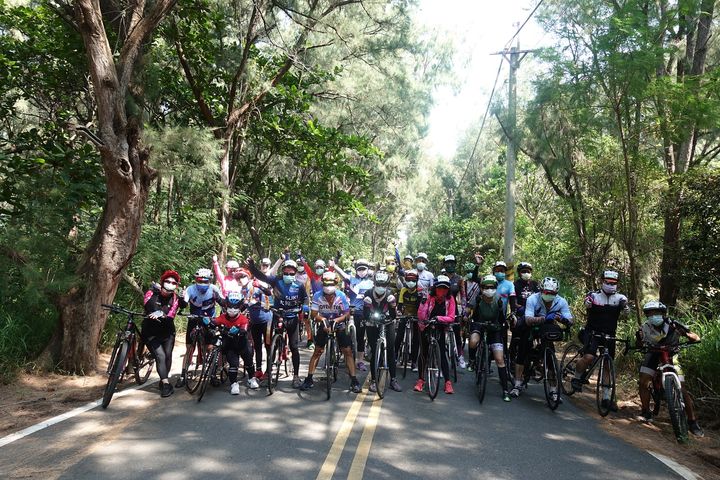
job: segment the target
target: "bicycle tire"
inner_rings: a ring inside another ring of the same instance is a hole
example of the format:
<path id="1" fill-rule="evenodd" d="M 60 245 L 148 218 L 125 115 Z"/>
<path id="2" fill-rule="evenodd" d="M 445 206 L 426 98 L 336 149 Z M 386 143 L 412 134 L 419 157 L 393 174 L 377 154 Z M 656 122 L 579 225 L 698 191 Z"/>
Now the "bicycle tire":
<path id="1" fill-rule="evenodd" d="M 190 349 L 186 351 L 185 357 L 183 363 L 183 369 L 185 372 L 185 388 L 188 393 L 193 394 L 196 392 L 199 386 L 204 364 L 205 350 L 202 333 L 196 333 L 191 336 L 191 342 Z"/>
<path id="2" fill-rule="evenodd" d="M 476 390 L 479 403 L 482 404 L 485 396 L 488 374 L 487 363 L 487 345 L 484 337 L 480 342 L 476 354 Z"/>
<path id="3" fill-rule="evenodd" d="M 448 361 L 450 372 L 449 372 L 452 377 L 453 383 L 457 383 L 457 354 L 456 356 L 457 348 L 454 333 L 452 329 L 448 329 L 446 333 L 446 353 Z"/>
<path id="4" fill-rule="evenodd" d="M 133 370 L 136 384 L 143 385 L 148 379 L 154 367 L 155 361 L 154 357 L 150 354 L 149 350 L 146 354 L 146 349 L 144 343 L 136 336 L 135 343 L 136 341 L 135 352 L 133 358 Z"/>
<path id="5" fill-rule="evenodd" d="M 412 342 L 413 340 L 412 323 L 410 325 L 406 325 L 404 338 L 403 343 L 401 347 L 401 351 L 403 366 L 403 379 L 406 377 L 408 366 L 412 367 Z"/>
<path id="6" fill-rule="evenodd" d="M 581 349 L 582 347 L 574 343 L 570 343 L 565 348 L 561 360 L 560 368 L 561 376 L 560 374 L 562 390 L 565 395 L 572 396 L 575 392 L 572 386 L 572 380 L 575 375 L 577 362 L 581 357 Z"/>
<path id="7" fill-rule="evenodd" d="M 282 347 L 282 338 L 280 334 L 275 334 L 271 342 L 271 353 L 267 360 L 266 376 L 268 395 L 271 395 L 274 391 L 277 385 L 279 377 L 279 370 L 281 361 Z"/>
<path id="8" fill-rule="evenodd" d="M 217 347 L 208 353 L 204 363 L 203 372 L 201 376 L 197 402 L 200 402 L 207 390 L 208 385 L 216 372 L 218 357 Z"/>
<path id="9" fill-rule="evenodd" d="M 668 375 L 664 380 L 664 388 L 667 405 L 674 433 L 678 443 L 687 443 L 689 439 L 688 436 L 688 423 L 682 399 L 682 393 L 680 389 L 672 376 Z"/>
<path id="10" fill-rule="evenodd" d="M 557 361 L 553 349 L 546 347 L 544 350 L 544 369 L 543 382 L 546 400 L 549 408 L 554 411 L 559 406 L 561 397 L 561 388 L 559 388 L 558 373 Z M 555 387 L 557 398 L 553 401 L 552 394 L 552 379 L 554 379 Z"/>
<path id="11" fill-rule="evenodd" d="M 357 359 L 357 333 L 356 328 L 354 324 L 350 324 L 348 327 L 348 335 L 350 336 L 352 353 L 353 361 L 356 365 Z"/>
<path id="12" fill-rule="evenodd" d="M 329 401 L 331 397 L 333 378 L 334 373 L 333 370 L 334 363 L 336 359 L 335 346 L 335 342 L 334 337 L 330 336 L 327 343 L 326 348 L 325 354 L 326 379 L 326 399 Z"/>
<path id="13" fill-rule="evenodd" d="M 102 408 L 107 408 L 116 390 L 117 385 L 123 377 L 126 366 L 127 356 L 129 349 L 129 342 L 118 337 L 119 342 L 117 352 L 114 351 L 112 357 L 114 361 L 109 370 L 109 375 L 103 395 L 102 404 L 101 402 Z"/>
<path id="14" fill-rule="evenodd" d="M 651 398 L 653 402 L 653 406 L 652 410 L 653 416 L 657 416 L 660 412 L 662 401 L 662 390 L 659 388 L 655 388 L 651 383 L 650 390 L 651 394 Z"/>
<path id="15" fill-rule="evenodd" d="M 384 341 L 380 338 L 376 344 L 375 373 L 377 394 L 380 399 L 384 398 L 388 380 L 388 370 L 386 348 Z M 385 328 L 381 326 L 380 328 Z"/>
<path id="16" fill-rule="evenodd" d="M 612 358 L 607 354 L 603 354 L 600 362 L 596 387 L 596 402 L 599 413 L 601 417 L 607 416 L 611 410 L 611 406 L 615 399 L 615 373 Z M 606 390 L 609 390 L 610 405 L 604 406 L 601 404 Z M 608 379 L 604 380 L 607 375 Z"/>
<path id="17" fill-rule="evenodd" d="M 430 343 L 428 350 L 428 354 L 426 370 L 426 380 L 428 384 L 428 394 L 433 401 L 438 394 L 440 382 L 440 352 L 439 345 L 435 339 L 433 338 Z"/>

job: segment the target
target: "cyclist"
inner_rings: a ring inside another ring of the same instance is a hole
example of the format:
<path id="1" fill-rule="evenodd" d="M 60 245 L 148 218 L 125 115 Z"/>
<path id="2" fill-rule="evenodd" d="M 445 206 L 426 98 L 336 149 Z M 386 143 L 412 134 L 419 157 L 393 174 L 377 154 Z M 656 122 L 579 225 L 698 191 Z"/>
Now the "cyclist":
<path id="1" fill-rule="evenodd" d="M 250 278 L 250 273 L 247 269 L 241 268 L 238 274 L 238 280 L 241 286 L 241 290 L 247 309 L 247 314 L 249 317 L 249 327 L 255 359 L 255 364 L 257 368 L 255 372 L 256 378 L 260 381 L 265 377 L 262 370 L 263 360 L 263 345 L 268 357 L 270 354 L 270 345 L 271 326 L 273 314 L 271 310 L 272 300 L 272 293 L 267 283 L 258 280 Z"/>
<path id="2" fill-rule="evenodd" d="M 235 276 L 240 269 L 240 266 L 238 262 L 234 260 L 228 260 L 226 264 L 226 273 L 224 276 L 218 263 L 218 259 L 217 255 L 213 255 L 213 267 L 216 279 L 220 286 L 223 297 L 226 297 L 229 291 L 239 291 L 240 287 Z"/>
<path id="3" fill-rule="evenodd" d="M 395 324 L 390 324 L 383 326 L 374 325 L 371 319 L 372 313 L 379 312 L 392 318 L 396 319 L 396 298 L 389 290 L 390 278 L 389 272 L 381 271 L 376 272 L 374 279 L 374 287 L 365 294 L 363 312 L 364 320 L 367 324 L 366 329 L 368 340 L 370 344 L 371 381 L 369 389 L 371 393 L 377 391 L 375 374 L 376 360 L 376 349 L 377 341 L 380 335 L 380 327 L 385 329 L 388 365 L 390 376 L 390 388 L 398 392 L 402 391 L 396 378 L 395 333 Z"/>
<path id="4" fill-rule="evenodd" d="M 298 269 L 297 263 L 291 259 L 284 260 L 281 266 L 282 276 L 266 275 L 257 269 L 253 259 L 249 257 L 246 261 L 251 273 L 258 279 L 267 283 L 274 288 L 274 307 L 281 312 L 289 311 L 287 317 L 282 313 L 289 341 L 289 347 L 292 355 L 293 375 L 292 388 L 299 388 L 300 384 L 299 375 L 300 360 L 298 346 L 298 325 L 299 315 L 291 313 L 297 310 L 301 310 L 307 296 L 305 287 L 295 280 Z"/>
<path id="5" fill-rule="evenodd" d="M 604 334 L 615 336 L 620 315 L 628 311 L 626 296 L 617 292 L 619 275 L 616 271 L 606 270 L 601 277 L 602 284 L 600 290 L 589 292 L 584 301 L 587 313 L 587 322 L 579 337 L 583 345 L 584 356 L 578 360 L 575 369 L 575 376 L 571 381 L 573 390 L 582 391 L 582 376 L 588 367 L 594 361 L 598 348 L 602 345 L 606 347 L 611 357 L 615 357 L 615 341 L 606 342 L 604 339 L 595 337 L 592 333 Z M 603 407 L 617 411 L 617 407 L 612 402 L 609 389 L 604 389 L 606 398 L 601 399 Z"/>
<path id="6" fill-rule="evenodd" d="M 316 347 L 309 362 L 308 374 L 299 389 L 304 391 L 314 387 L 313 375 L 318 363 L 327 343 L 330 327 L 337 330 L 336 337 L 339 346 L 344 355 L 351 381 L 350 390 L 354 393 L 360 393 L 361 387 L 355 375 L 355 367 L 352 355 L 352 342 L 346 331 L 346 322 L 349 317 L 349 304 L 346 294 L 336 289 L 337 278 L 334 272 L 325 272 L 322 276 L 322 290 L 313 296 L 311 311 L 313 318 L 319 325 L 315 338 Z"/>
<path id="7" fill-rule="evenodd" d="M 653 347 L 664 346 L 672 347 L 679 345 L 681 337 L 685 337 L 692 342 L 700 342 L 700 337 L 685 326 L 667 317 L 667 307 L 659 301 L 650 301 L 643 306 L 643 310 L 646 320 L 636 334 L 637 344 L 645 344 Z M 640 368 L 639 387 L 639 394 L 641 401 L 642 411 L 638 419 L 645 422 L 652 422 L 652 413 L 649 409 L 650 397 L 650 390 L 660 358 L 660 352 L 647 352 Z M 684 380 L 679 365 L 675 363 L 679 373 L 684 400 L 689 429 L 695 436 L 703 437 L 704 433 L 697 420 L 693 401 L 684 385 Z"/>
<path id="8" fill-rule="evenodd" d="M 405 286 L 401 289 L 398 299 L 398 308 L 402 315 L 417 317 L 419 302 L 419 295 L 417 287 L 418 274 L 416 270 L 406 270 L 404 278 Z M 411 349 L 411 367 L 412 371 L 417 371 L 417 360 L 419 344 L 419 331 L 417 326 L 417 322 L 412 322 L 412 329 L 413 329 Z M 406 322 L 399 322 L 395 345 L 395 351 L 399 353 L 400 347 L 405 334 Z"/>
<path id="9" fill-rule="evenodd" d="M 204 268 L 199 268 L 195 274 L 195 283 L 187 288 L 184 293 L 184 302 L 189 305 L 191 315 L 203 316 L 208 320 L 203 320 L 207 325 L 215 316 L 215 304 L 222 305 L 224 299 L 220 290 L 216 285 L 210 285 L 210 281 L 212 273 L 210 269 Z M 201 321 L 197 319 L 188 319 L 185 339 L 186 349 L 186 356 L 188 346 L 192 346 L 191 333 Z M 185 384 L 186 371 L 183 369 L 175 385 L 176 388 L 182 388 Z"/>
<path id="10" fill-rule="evenodd" d="M 144 295 L 144 310 L 147 316 L 142 322 L 141 335 L 149 349 L 154 355 L 160 380 L 159 386 L 162 398 L 170 396 L 174 390 L 168 379 L 172 363 L 172 354 L 176 333 L 174 321 L 178 309 L 186 306 L 183 298 L 176 294 L 176 290 L 180 282 L 180 276 L 175 270 L 167 270 L 160 276 L 159 289 L 151 289 Z"/>
<path id="11" fill-rule="evenodd" d="M 538 282 L 532 279 L 533 265 L 527 262 L 519 262 L 516 269 L 519 278 L 515 280 L 514 287 L 516 294 L 517 307 L 515 311 L 515 317 L 511 319 L 512 338 L 509 349 L 510 354 L 510 358 L 514 358 L 518 348 L 519 342 L 519 332 L 514 324 L 518 318 L 524 318 L 524 311 L 527 300 L 531 295 L 540 291 Z"/>
<path id="12" fill-rule="evenodd" d="M 463 315 L 467 306 L 465 284 L 464 278 L 456 272 L 457 263 L 454 255 L 451 254 L 444 257 L 443 265 L 448 277 L 450 280 L 450 294 L 455 297 L 456 303 L 458 307 L 458 315 Z M 464 357 L 464 345 L 462 337 L 462 328 L 455 328 L 454 333 L 457 350 L 454 354 L 456 355 L 459 368 L 466 368 L 466 363 Z"/>
<path id="13" fill-rule="evenodd" d="M 545 277 L 541 283 L 541 292 L 532 295 L 527 299 L 524 317 L 518 319 L 517 328 L 520 340 L 515 368 L 515 386 L 510 392 L 511 397 L 516 398 L 520 395 L 523 379 L 524 368 L 528 353 L 530 341 L 532 337 L 532 327 L 540 325 L 540 335 L 547 325 L 552 325 L 556 322 L 561 322 L 568 326 L 572 325 L 572 316 L 568 303 L 562 296 L 558 295 L 559 283 L 555 278 Z M 557 391 L 551 390 L 554 401 L 557 397 Z"/>
<path id="14" fill-rule="evenodd" d="M 246 308 L 245 299 L 241 292 L 230 292 L 226 300 L 225 312 L 218 316 L 214 321 L 216 325 L 228 327 L 228 331 L 224 334 L 222 352 L 229 364 L 228 377 L 231 384 L 230 395 L 237 395 L 241 392 L 237 380 L 240 358 L 242 358 L 248 378 L 247 385 L 252 389 L 260 388 L 256 375 L 251 352 L 247 337 L 247 332 L 249 321 L 247 317 L 240 312 Z"/>
<path id="15" fill-rule="evenodd" d="M 498 369 L 503 401 L 510 402 L 510 397 L 508 391 L 508 377 L 504 359 L 504 350 L 505 346 L 502 333 L 505 323 L 505 317 L 503 313 L 503 305 L 500 297 L 497 293 L 498 282 L 494 275 L 486 275 L 480 282 L 481 295 L 475 304 L 470 328 L 471 334 L 468 342 L 470 359 L 474 362 L 478 344 L 481 339 L 480 335 L 485 332 L 488 348 L 492 353 Z M 483 328 L 480 322 L 492 324 Z"/>
<path id="16" fill-rule="evenodd" d="M 455 319 L 456 306 L 454 297 L 449 294 L 450 288 L 450 281 L 448 277 L 443 275 L 437 277 L 437 282 L 429 292 L 428 298 L 422 302 L 418 310 L 419 328 L 422 333 L 419 362 L 419 378 L 414 388 L 417 392 L 422 392 L 425 384 L 423 377 L 429 343 L 429 333 L 424 333 L 428 320 L 436 318 L 439 323 L 444 324 L 454 323 Z M 441 368 L 445 382 L 444 389 L 446 394 L 453 394 L 452 382 L 449 378 L 449 367 L 446 355 L 441 353 Z M 438 341 L 441 352 L 445 352 L 445 334 L 440 334 Z"/>
<path id="17" fill-rule="evenodd" d="M 479 282 L 473 280 L 473 271 L 476 265 L 470 262 L 469 262 L 465 264 L 465 296 L 466 300 L 467 308 L 472 309 L 476 302 L 478 296 L 480 292 Z M 469 312 L 465 312 L 465 317 L 470 317 Z"/>
<path id="18" fill-rule="evenodd" d="M 338 273 L 343 277 L 348 291 L 348 295 L 351 300 L 354 309 L 353 318 L 355 328 L 358 353 L 358 361 L 357 368 L 365 372 L 366 368 L 362 356 L 365 350 L 365 335 L 366 329 L 363 320 L 364 299 L 366 294 L 374 285 L 372 277 L 369 274 L 369 262 L 362 258 L 355 261 L 355 276 L 351 277 L 338 269 Z"/>
<path id="19" fill-rule="evenodd" d="M 517 308 L 517 300 L 516 293 L 513 282 L 506 279 L 507 271 L 507 264 L 503 261 L 498 261 L 493 265 L 492 272 L 498 282 L 498 294 L 501 298 L 503 303 L 503 315 L 507 315 L 508 307 L 508 303 L 510 306 L 510 311 L 515 312 Z"/>
<path id="20" fill-rule="evenodd" d="M 433 274 L 429 271 L 427 269 L 428 258 L 426 253 L 420 252 L 415 256 L 416 268 L 418 271 L 418 286 L 421 291 L 429 291 L 431 286 L 432 286 L 435 278 Z"/>
<path id="21" fill-rule="evenodd" d="M 322 275 L 328 270 L 325 261 L 321 259 L 317 259 L 314 264 L 314 270 L 310 268 L 310 267 L 303 257 L 301 264 L 305 266 L 305 271 L 308 277 L 308 281 L 306 287 L 309 301 L 311 301 L 315 294 L 322 291 L 323 284 L 322 283 Z M 315 347 L 312 337 L 312 329 L 308 320 L 306 324 L 306 329 L 308 333 L 308 339 L 306 348 L 313 351 Z"/>
<path id="22" fill-rule="evenodd" d="M 298 267 L 298 272 L 296 275 L 295 279 L 299 284 L 303 285 L 306 291 L 306 299 L 305 303 L 302 307 L 302 311 L 301 320 L 304 325 L 307 338 L 306 348 L 313 350 L 314 346 L 309 316 L 310 310 L 310 303 L 312 295 L 309 283 L 309 278 L 304 266 L 302 257 L 298 251 L 298 256 L 296 260 Z M 289 254 L 285 256 L 289 259 Z"/>

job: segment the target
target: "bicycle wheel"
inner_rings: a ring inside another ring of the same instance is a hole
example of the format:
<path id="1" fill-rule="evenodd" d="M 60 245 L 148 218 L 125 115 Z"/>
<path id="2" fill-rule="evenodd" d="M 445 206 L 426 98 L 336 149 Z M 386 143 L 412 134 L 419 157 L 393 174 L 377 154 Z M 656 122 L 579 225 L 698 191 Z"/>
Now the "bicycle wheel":
<path id="1" fill-rule="evenodd" d="M 357 361 L 357 335 L 356 328 L 354 323 L 350 323 L 348 327 L 348 335 L 350 336 L 353 361 L 355 364 Z"/>
<path id="2" fill-rule="evenodd" d="M 440 380 L 440 350 L 439 345 L 435 339 L 433 338 L 430 343 L 428 350 L 428 354 L 426 370 L 426 380 L 428 384 L 428 393 L 432 401 L 437 395 L 439 390 Z"/>
<path id="3" fill-rule="evenodd" d="M 282 336 L 279 334 L 275 334 L 271 343 L 271 353 L 267 360 L 266 377 L 268 393 L 270 396 L 275 389 L 278 383 L 283 345 Z"/>
<path id="4" fill-rule="evenodd" d="M 570 342 L 563 351 L 560 367 L 561 384 L 563 393 L 568 396 L 572 396 L 574 393 L 572 386 L 572 380 L 575 375 L 577 362 L 581 357 L 581 346 Z"/>
<path id="5" fill-rule="evenodd" d="M 197 390 L 200 383 L 203 367 L 203 359 L 205 355 L 205 348 L 203 340 L 203 335 L 199 331 L 191 336 L 191 343 L 187 348 L 183 364 L 183 369 L 185 372 L 185 388 L 190 394 L 194 394 Z"/>
<path id="6" fill-rule="evenodd" d="M 607 416 L 610 411 L 611 406 L 615 399 L 615 373 L 612 358 L 607 354 L 604 353 L 599 363 L 599 368 L 596 389 L 596 402 L 599 414 L 603 417 Z M 603 399 L 608 397 L 610 401 L 603 405 Z"/>
<path id="7" fill-rule="evenodd" d="M 546 400 L 550 409 L 554 411 L 559 406 L 561 395 L 558 383 L 558 368 L 554 350 L 547 346 L 544 351 L 544 372 L 543 381 Z"/>
<path id="8" fill-rule="evenodd" d="M 336 360 L 335 345 L 335 340 L 331 335 L 327 342 L 325 354 L 326 386 L 326 394 L 327 400 L 330 400 L 333 380 L 335 374 L 334 369 L 334 364 Z"/>
<path id="9" fill-rule="evenodd" d="M 450 374 L 454 383 L 457 383 L 457 356 L 456 354 L 457 350 L 457 346 L 455 341 L 455 337 L 452 329 L 448 329 L 446 333 L 446 353 L 448 361 L 448 365 L 450 370 Z"/>
<path id="10" fill-rule="evenodd" d="M 154 367 L 155 360 L 150 352 L 145 350 L 145 347 L 141 340 L 136 337 L 136 343 L 135 352 L 133 360 L 133 367 L 135 380 L 136 384 L 141 385 L 145 383 L 149 377 Z"/>
<path id="11" fill-rule="evenodd" d="M 653 404 L 652 410 L 653 416 L 657 416 L 660 410 L 662 402 L 662 388 L 657 388 L 652 385 L 650 386 L 651 397 Z"/>
<path id="12" fill-rule="evenodd" d="M 102 405 L 103 408 L 107 408 L 116 390 L 117 385 L 123 377 L 127 361 L 127 357 L 129 349 L 129 343 L 123 340 L 122 341 L 118 335 L 118 342 L 117 342 L 111 357 L 113 361 L 108 370 L 109 374 L 107 383 L 103 394 Z"/>
<path id="13" fill-rule="evenodd" d="M 484 337 L 480 342 L 477 349 L 475 362 L 476 364 L 476 389 L 479 402 L 482 404 L 484 400 L 488 375 L 487 361 L 488 357 L 487 352 L 487 345 Z"/>
<path id="14" fill-rule="evenodd" d="M 379 339 L 376 346 L 375 371 L 376 384 L 378 397 L 382 399 L 384 397 L 387 386 L 388 378 L 388 369 L 385 343 L 383 339 Z"/>
<path id="15" fill-rule="evenodd" d="M 403 369 L 403 378 L 406 378 L 407 370 L 409 365 L 412 365 L 411 351 L 412 345 L 412 324 L 406 326 L 404 336 L 400 351 L 401 351 L 401 358 Z"/>
<path id="16" fill-rule="evenodd" d="M 206 392 L 208 385 L 216 373 L 218 358 L 218 350 L 216 347 L 206 355 L 200 381 L 199 390 L 198 402 L 200 402 Z"/>
<path id="17" fill-rule="evenodd" d="M 667 375 L 664 380 L 664 390 L 670 418 L 676 438 L 679 443 L 686 443 L 688 440 L 688 424 L 683 402 L 681 390 L 672 375 Z"/>

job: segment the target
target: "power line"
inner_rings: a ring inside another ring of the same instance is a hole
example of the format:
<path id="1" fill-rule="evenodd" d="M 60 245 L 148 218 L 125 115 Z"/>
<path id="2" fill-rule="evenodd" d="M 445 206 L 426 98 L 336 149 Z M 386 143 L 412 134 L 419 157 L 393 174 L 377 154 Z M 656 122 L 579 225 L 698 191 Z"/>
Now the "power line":
<path id="1" fill-rule="evenodd" d="M 485 125 L 486 121 L 492 102 L 498 81 L 502 68 L 503 63 L 503 59 L 501 57 L 496 76 L 483 118 L 481 124 L 479 132 L 473 147 L 472 151 L 465 168 L 464 172 L 458 185 L 459 188 L 462 184 L 468 171 L 469 167 L 472 162 L 478 145 Z"/>
<path id="2" fill-rule="evenodd" d="M 524 27 L 533 16 L 538 9 L 540 7 L 544 0 L 540 0 L 525 20 L 510 39 L 505 45 L 505 49 L 507 49 L 515 38 L 516 38 Z"/>

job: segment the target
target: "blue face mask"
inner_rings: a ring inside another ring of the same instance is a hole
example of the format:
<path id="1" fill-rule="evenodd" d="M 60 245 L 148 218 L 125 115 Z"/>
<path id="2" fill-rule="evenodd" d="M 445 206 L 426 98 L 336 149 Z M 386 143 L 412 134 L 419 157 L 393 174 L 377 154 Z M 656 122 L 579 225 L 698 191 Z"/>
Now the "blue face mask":
<path id="1" fill-rule="evenodd" d="M 647 317 L 648 320 L 650 324 L 656 327 L 660 327 L 664 323 L 664 319 L 662 315 L 658 315 L 652 315 Z"/>
<path id="2" fill-rule="evenodd" d="M 295 276 L 293 275 L 283 275 L 283 279 L 284 283 L 288 285 L 293 283 L 294 279 L 295 281 Z"/>
<path id="3" fill-rule="evenodd" d="M 204 284 L 196 284 L 196 288 L 199 294 L 203 295 L 208 292 L 209 286 L 210 285 Z"/>
<path id="4" fill-rule="evenodd" d="M 498 282 L 500 282 L 504 281 L 506 277 L 506 273 L 502 272 L 498 272 L 494 273 L 494 275 L 496 278 Z"/>

